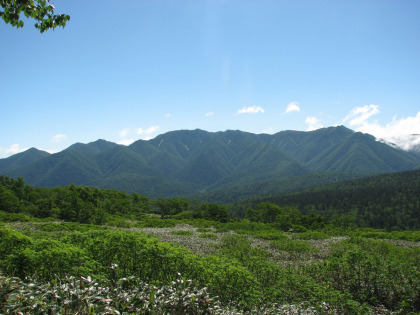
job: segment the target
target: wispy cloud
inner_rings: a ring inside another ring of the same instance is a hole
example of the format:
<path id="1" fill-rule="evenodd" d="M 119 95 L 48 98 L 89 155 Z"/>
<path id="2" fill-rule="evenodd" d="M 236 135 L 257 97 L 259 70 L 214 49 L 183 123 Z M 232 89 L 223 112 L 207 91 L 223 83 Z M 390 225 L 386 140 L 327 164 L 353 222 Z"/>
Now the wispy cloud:
<path id="1" fill-rule="evenodd" d="M 128 128 L 126 128 L 122 130 L 119 132 L 120 137 L 125 137 L 130 133 L 130 129 Z"/>
<path id="2" fill-rule="evenodd" d="M 154 133 L 158 131 L 161 128 L 158 126 L 152 126 L 146 129 L 138 128 L 136 131 L 136 133 L 142 135 L 144 134 L 149 135 Z"/>
<path id="3" fill-rule="evenodd" d="M 169 117 L 173 116 L 169 113 L 165 114 L 165 117 Z"/>
<path id="4" fill-rule="evenodd" d="M 11 155 L 13 155 L 27 150 L 29 148 L 20 148 L 19 144 L 13 144 L 8 148 L 4 148 L 0 147 L 0 158 L 5 158 Z"/>
<path id="5" fill-rule="evenodd" d="M 376 114 L 379 113 L 379 107 L 380 106 L 371 104 L 372 105 L 367 105 L 353 108 L 353 110 L 344 118 L 343 123 L 348 122 L 350 126 L 356 126 L 364 124 L 371 116 Z"/>
<path id="6" fill-rule="evenodd" d="M 292 102 L 290 103 L 289 103 L 285 112 L 286 113 L 297 111 L 298 113 L 300 110 L 299 103 L 297 102 Z"/>
<path id="7" fill-rule="evenodd" d="M 305 122 L 308 126 L 307 131 L 311 131 L 322 128 L 323 126 L 323 125 L 319 119 L 317 117 L 313 116 L 310 116 L 306 118 Z"/>
<path id="8" fill-rule="evenodd" d="M 67 136 L 63 134 L 58 134 L 54 136 L 51 140 L 52 143 L 60 143 L 67 140 Z"/>
<path id="9" fill-rule="evenodd" d="M 237 113 L 238 114 L 251 114 L 264 113 L 264 109 L 262 107 L 258 106 L 252 106 L 250 107 L 243 107 L 243 108 L 238 110 Z"/>
<path id="10" fill-rule="evenodd" d="M 205 114 L 205 116 L 210 117 L 210 116 L 214 116 L 214 112 L 209 112 Z"/>

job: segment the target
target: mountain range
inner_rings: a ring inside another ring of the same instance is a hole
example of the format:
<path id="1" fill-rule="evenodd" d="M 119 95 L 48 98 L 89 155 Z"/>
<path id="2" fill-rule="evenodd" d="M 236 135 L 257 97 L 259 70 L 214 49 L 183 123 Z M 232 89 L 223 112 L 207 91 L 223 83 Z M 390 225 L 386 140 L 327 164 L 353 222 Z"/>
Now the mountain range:
<path id="1" fill-rule="evenodd" d="M 371 135 L 355 132 L 342 126 L 319 129 L 311 132 L 293 131 L 283 131 L 272 135 L 266 134 L 255 134 L 239 131 L 209 132 L 197 129 L 173 131 L 158 136 L 151 140 L 139 140 L 128 146 L 121 145 L 103 140 L 99 140 L 87 144 L 77 143 L 58 153 L 52 154 L 33 148 L 21 153 L 0 160 L 0 174 L 15 177 L 23 177 L 28 184 L 40 187 L 52 187 L 73 184 L 120 190 L 142 194 L 152 198 L 174 196 L 192 196 L 199 197 L 230 193 L 238 196 L 229 199 L 249 197 L 254 194 L 296 190 L 362 176 L 411 170 L 420 168 L 420 157 L 378 141 Z"/>

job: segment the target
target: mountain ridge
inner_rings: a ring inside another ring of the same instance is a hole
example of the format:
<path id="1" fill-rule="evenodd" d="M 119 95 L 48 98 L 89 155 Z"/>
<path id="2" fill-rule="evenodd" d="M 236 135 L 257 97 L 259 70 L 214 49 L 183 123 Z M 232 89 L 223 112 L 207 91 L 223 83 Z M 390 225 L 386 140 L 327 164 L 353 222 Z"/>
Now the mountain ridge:
<path id="1" fill-rule="evenodd" d="M 349 174 L 356 176 L 395 172 L 415 169 L 420 167 L 420 158 L 376 140 L 373 136 L 353 131 L 343 126 L 318 129 L 310 132 L 296 131 L 282 131 L 273 135 L 252 133 L 235 130 L 210 132 L 199 129 L 171 131 L 160 135 L 150 140 L 139 140 L 126 147 L 102 139 L 86 144 L 76 143 L 56 154 L 50 154 L 34 149 L 0 160 L 0 174 L 16 177 L 21 176 L 31 185 L 50 187 L 73 184 L 123 190 L 129 192 L 135 192 L 153 197 L 179 195 L 193 195 L 203 191 L 214 191 L 231 188 L 235 186 L 296 177 L 326 173 L 343 174 L 347 179 Z"/>

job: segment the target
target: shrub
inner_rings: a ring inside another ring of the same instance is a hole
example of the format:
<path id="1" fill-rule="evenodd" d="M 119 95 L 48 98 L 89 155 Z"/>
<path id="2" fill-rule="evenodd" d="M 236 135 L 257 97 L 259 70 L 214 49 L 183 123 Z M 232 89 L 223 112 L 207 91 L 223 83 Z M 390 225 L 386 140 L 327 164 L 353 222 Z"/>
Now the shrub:
<path id="1" fill-rule="evenodd" d="M 129 228 L 133 227 L 133 224 L 121 218 L 116 218 L 108 222 L 107 225 L 116 227 L 121 228 Z"/>
<path id="2" fill-rule="evenodd" d="M 194 233 L 192 231 L 184 230 L 177 230 L 175 231 L 171 231 L 171 234 L 175 235 L 186 236 L 192 236 Z"/>
<path id="3" fill-rule="evenodd" d="M 301 233 L 297 234 L 294 234 L 293 237 L 294 238 L 305 240 L 324 240 L 329 238 L 329 235 L 326 234 L 322 232 L 316 231 L 308 231 L 306 232 Z"/>
<path id="4" fill-rule="evenodd" d="M 404 304 L 411 311 L 420 312 L 418 289 L 420 281 L 420 273 L 417 267 L 420 262 L 420 250 L 398 248 L 388 243 L 381 241 L 357 238 L 353 238 L 334 245 L 332 254 L 320 268 L 322 281 L 329 282 L 336 289 L 343 293 L 351 293 L 352 299 L 362 303 L 368 303 L 373 306 L 382 305 L 393 310 L 397 310 Z"/>
<path id="5" fill-rule="evenodd" d="M 268 230 L 266 231 L 259 231 L 255 233 L 253 233 L 253 236 L 259 238 L 269 240 L 284 240 L 289 238 L 282 232 L 277 230 Z"/>
<path id="6" fill-rule="evenodd" d="M 213 233 L 202 233 L 197 236 L 201 238 L 205 238 L 216 239 L 217 237 L 217 235 Z"/>
<path id="7" fill-rule="evenodd" d="M 145 227 L 152 228 L 162 228 L 175 227 L 177 223 L 179 225 L 179 221 L 171 219 L 148 218 L 147 218 L 143 219 L 145 220 L 139 221 L 133 226 L 140 228 L 147 228 Z"/>
<path id="8" fill-rule="evenodd" d="M 270 242 L 270 246 L 275 249 L 280 251 L 284 251 L 292 253 L 304 253 L 316 251 L 316 249 L 310 246 L 310 244 L 306 242 L 297 240 L 292 240 L 288 239 L 286 240 L 278 240 L 272 241 Z"/>

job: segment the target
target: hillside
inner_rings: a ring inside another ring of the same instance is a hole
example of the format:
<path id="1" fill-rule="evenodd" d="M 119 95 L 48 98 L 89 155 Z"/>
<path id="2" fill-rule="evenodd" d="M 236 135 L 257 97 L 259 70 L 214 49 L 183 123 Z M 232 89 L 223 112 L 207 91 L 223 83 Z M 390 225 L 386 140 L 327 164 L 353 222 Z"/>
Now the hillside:
<path id="1" fill-rule="evenodd" d="M 407 229 L 416 230 L 420 229 L 420 170 L 411 171 L 366 177 L 361 179 L 340 182 L 329 185 L 317 187 L 290 194 L 276 194 L 266 197 L 256 197 L 236 204 L 231 212 L 244 217 L 246 209 L 262 202 L 270 202 L 282 206 L 293 206 L 298 208 L 301 212 L 306 214 L 311 213 L 320 215 L 330 219 L 336 218 L 344 215 L 353 217 L 357 226 L 403 230 Z"/>
<path id="2" fill-rule="evenodd" d="M 273 135 L 255 134 L 239 131 L 209 132 L 201 130 L 182 130 L 165 133 L 149 141 L 139 140 L 126 147 L 102 140 L 84 144 L 76 143 L 60 153 L 50 154 L 34 149 L 0 160 L 0 174 L 15 177 L 22 177 L 33 186 L 52 187 L 72 184 L 123 190 L 127 192 L 136 192 L 153 198 L 158 197 L 202 194 L 220 191 L 234 191 L 243 198 L 258 194 L 294 191 L 286 187 L 293 181 L 292 187 L 301 188 L 314 187 L 312 183 L 324 184 L 369 175 L 412 170 L 420 167 L 420 159 L 412 154 L 395 148 L 375 140 L 372 136 L 355 132 L 342 126 L 321 129 L 309 132 L 285 131 Z M 225 202 L 233 199 L 224 197 Z M 241 192 L 244 188 L 247 192 Z"/>
<path id="3" fill-rule="evenodd" d="M 386 231 L 372 228 L 357 228 L 349 215 L 328 219 L 314 213 L 305 214 L 292 206 L 281 207 L 269 202 L 261 202 L 247 209 L 247 219 L 231 219 L 225 206 L 180 198 L 159 198 L 155 200 L 133 193 L 129 195 L 120 191 L 70 185 L 65 187 L 37 188 L 25 184 L 24 180 L 0 176 L 0 273 L 1 293 L 0 314 L 23 314 L 100 313 L 161 314 L 163 309 L 168 314 L 313 314 L 391 314 L 417 314 L 420 309 L 418 301 L 420 231 Z M 396 185 L 408 182 L 397 195 L 404 194 L 399 200 L 410 199 L 418 189 L 419 171 L 398 174 L 381 176 L 360 180 L 359 187 L 382 187 L 392 194 Z M 354 181 L 338 185 L 347 189 L 352 189 Z M 404 210 L 399 213 L 406 221 L 408 212 Z M 393 217 L 383 216 L 385 223 Z M 412 186 L 412 191 L 404 191 Z"/>
<path id="4" fill-rule="evenodd" d="M 16 169 L 21 167 L 27 165 L 31 164 L 41 159 L 50 155 L 50 154 L 44 151 L 39 150 L 35 148 L 31 148 L 25 151 L 14 155 L 8 158 L 0 159 L 0 174 L 6 173 L 10 170 Z"/>

